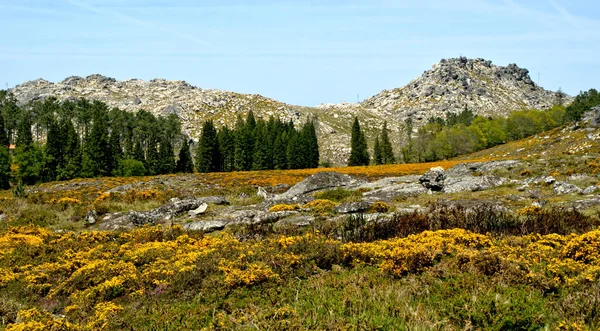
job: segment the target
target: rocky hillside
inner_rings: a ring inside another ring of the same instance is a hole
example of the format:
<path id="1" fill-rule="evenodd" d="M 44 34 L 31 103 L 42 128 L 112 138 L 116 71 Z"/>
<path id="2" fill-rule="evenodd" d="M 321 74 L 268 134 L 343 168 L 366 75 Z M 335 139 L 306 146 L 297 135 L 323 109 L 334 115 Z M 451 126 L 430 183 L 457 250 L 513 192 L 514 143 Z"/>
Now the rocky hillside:
<path id="1" fill-rule="evenodd" d="M 349 103 L 322 105 L 313 108 L 290 105 L 258 95 L 241 94 L 227 91 L 202 89 L 181 81 L 169 81 L 162 79 L 147 81 L 135 79 L 120 81 L 100 75 L 91 75 L 85 78 L 73 76 L 56 83 L 40 79 L 19 85 L 10 90 L 21 103 L 56 96 L 61 100 L 82 97 L 104 101 L 110 106 L 132 111 L 143 109 L 158 115 L 176 113 L 182 120 L 184 129 L 191 137 L 197 137 L 202 121 L 211 118 L 221 125 L 233 125 L 238 113 L 246 114 L 251 109 L 259 117 L 267 118 L 271 115 L 299 123 L 310 118 L 318 118 L 318 132 L 322 149 L 322 159 L 337 164 L 344 164 L 349 154 L 349 135 L 351 120 L 355 115 L 359 117 L 368 137 L 373 136 L 381 126 L 384 119 L 390 122 L 391 138 L 397 144 L 401 143 L 400 126 L 408 116 L 414 119 L 415 127 L 432 116 L 444 117 L 446 113 L 461 111 L 466 106 L 481 115 L 501 116 L 523 108 L 548 108 L 560 101 L 558 93 L 548 91 L 536 85 L 528 75 L 528 71 L 513 64 L 503 67 L 492 65 L 490 60 L 458 58 L 454 59 L 443 59 L 420 77 L 401 88 L 386 90 L 358 104 Z M 564 102 L 570 102 L 570 97 L 564 96 Z"/>

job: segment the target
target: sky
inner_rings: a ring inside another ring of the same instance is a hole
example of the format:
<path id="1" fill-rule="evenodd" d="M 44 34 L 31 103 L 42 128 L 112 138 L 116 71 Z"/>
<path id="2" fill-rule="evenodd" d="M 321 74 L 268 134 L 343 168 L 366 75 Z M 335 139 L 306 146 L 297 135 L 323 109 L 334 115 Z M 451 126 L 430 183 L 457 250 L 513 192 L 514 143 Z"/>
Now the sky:
<path id="1" fill-rule="evenodd" d="M 322 103 L 357 102 L 384 90 L 403 86 L 441 59 L 463 56 L 491 60 L 496 66 L 514 63 L 529 70 L 532 79 L 545 88 L 575 95 L 581 91 L 600 87 L 600 1 L 594 0 L 431 0 L 409 1 L 380 0 L 360 1 L 198 0 L 0 0 L 0 28 L 4 32 L 0 40 L 0 90 L 40 77 L 56 83 L 71 75 L 84 76 L 97 73 L 120 80 L 161 78 L 186 81 L 203 89 L 216 89 L 259 94 L 292 104 L 312 106 Z"/>

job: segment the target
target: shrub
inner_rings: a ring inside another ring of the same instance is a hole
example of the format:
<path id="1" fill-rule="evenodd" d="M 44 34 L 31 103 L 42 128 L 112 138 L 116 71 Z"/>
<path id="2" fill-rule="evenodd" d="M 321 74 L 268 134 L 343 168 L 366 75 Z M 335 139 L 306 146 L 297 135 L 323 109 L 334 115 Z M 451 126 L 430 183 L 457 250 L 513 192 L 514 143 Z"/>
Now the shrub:
<path id="1" fill-rule="evenodd" d="M 116 171 L 118 176 L 128 177 L 135 176 L 144 176 L 147 172 L 143 163 L 143 162 L 133 159 L 128 158 L 120 161 L 118 170 Z"/>
<path id="2" fill-rule="evenodd" d="M 386 203 L 381 201 L 376 201 L 378 202 L 374 202 L 371 206 L 370 209 L 375 212 L 382 213 L 388 212 L 390 210 L 390 206 Z"/>
<path id="3" fill-rule="evenodd" d="M 303 208 L 306 208 L 311 210 L 315 213 L 320 214 L 328 214 L 333 212 L 333 210 L 337 205 L 338 204 L 334 202 L 329 200 L 323 199 L 317 199 L 315 200 L 310 202 L 304 205 Z"/>
<path id="4" fill-rule="evenodd" d="M 300 208 L 299 204 L 277 204 L 269 208 L 270 213 L 271 212 L 288 211 L 295 211 L 300 209 Z"/>

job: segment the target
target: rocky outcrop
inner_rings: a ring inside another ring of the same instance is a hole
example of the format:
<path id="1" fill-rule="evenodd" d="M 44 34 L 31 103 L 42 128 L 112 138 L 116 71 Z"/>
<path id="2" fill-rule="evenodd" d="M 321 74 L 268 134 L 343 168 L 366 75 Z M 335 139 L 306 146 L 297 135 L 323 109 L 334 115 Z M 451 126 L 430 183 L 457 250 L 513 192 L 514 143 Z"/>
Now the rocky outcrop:
<path id="1" fill-rule="evenodd" d="M 553 190 L 554 194 L 560 195 L 578 193 L 582 193 L 582 189 L 573 184 L 572 184 L 565 182 L 558 182 L 558 181 L 554 183 Z"/>
<path id="2" fill-rule="evenodd" d="M 170 200 L 167 204 L 149 211 L 130 211 L 127 213 L 113 213 L 102 216 L 99 228 L 103 230 L 114 230 L 129 229 L 135 226 L 142 226 L 148 224 L 153 225 L 166 220 L 170 220 L 177 216 L 189 211 L 198 210 L 203 207 L 208 203 L 219 204 L 229 204 L 227 200 L 221 197 L 205 197 L 201 198 L 188 198 L 184 199 L 174 198 Z"/>
<path id="3" fill-rule="evenodd" d="M 291 200 L 295 201 L 299 199 L 299 197 L 318 191 L 326 189 L 342 187 L 347 188 L 351 188 L 356 187 L 364 183 L 364 182 L 354 178 L 348 175 L 335 172 L 319 172 L 310 176 L 293 186 L 286 192 L 273 197 L 274 200 L 279 201 Z"/>
<path id="4" fill-rule="evenodd" d="M 419 180 L 424 187 L 433 191 L 441 191 L 444 186 L 444 182 L 446 178 L 445 170 L 441 167 L 434 167 L 425 173 Z"/>
<path id="5" fill-rule="evenodd" d="M 357 213 L 359 213 L 367 211 L 371 205 L 371 203 L 366 201 L 358 201 L 356 202 L 351 202 L 343 203 L 339 205 L 334 208 L 334 212 L 342 214 Z"/>

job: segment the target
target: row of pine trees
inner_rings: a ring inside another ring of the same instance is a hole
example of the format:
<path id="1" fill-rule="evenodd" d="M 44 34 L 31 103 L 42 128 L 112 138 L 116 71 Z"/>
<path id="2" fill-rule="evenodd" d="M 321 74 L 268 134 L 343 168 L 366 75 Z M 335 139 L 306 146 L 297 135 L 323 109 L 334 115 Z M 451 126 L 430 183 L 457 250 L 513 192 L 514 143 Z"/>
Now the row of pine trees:
<path id="1" fill-rule="evenodd" d="M 201 137 L 196 149 L 192 152 L 191 140 L 182 133 L 179 118 L 174 114 L 164 117 L 157 117 L 146 111 L 141 110 L 134 114 L 116 108 L 110 109 L 104 102 L 82 99 L 59 102 L 55 97 L 33 102 L 22 107 L 18 106 L 14 96 L 0 90 L 0 190 L 10 187 L 9 181 L 14 171 L 18 180 L 28 184 L 85 177 L 114 176 L 132 176 L 166 174 L 178 172 L 200 172 L 274 169 L 291 169 L 317 167 L 319 163 L 318 143 L 314 123 L 309 121 L 297 131 L 291 121 L 286 123 L 274 118 L 256 120 L 251 111 L 245 120 L 238 116 L 236 127 L 232 130 L 225 126 L 218 131 L 211 120 L 204 124 Z M 16 145 L 12 158 L 7 149 L 10 145 Z M 16 166 L 11 171 L 11 164 Z"/>
<path id="2" fill-rule="evenodd" d="M 314 121 L 308 121 L 297 131 L 292 121 L 286 122 L 271 117 L 268 121 L 261 119 L 256 120 L 253 113 L 249 112 L 245 120 L 239 114 L 234 130 L 224 126 L 218 131 L 212 121 L 206 121 L 203 126 L 195 157 L 196 168 L 200 172 L 288 169 L 315 168 L 319 166 L 319 148 Z"/>

